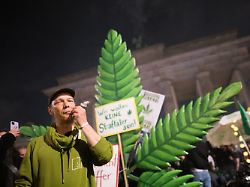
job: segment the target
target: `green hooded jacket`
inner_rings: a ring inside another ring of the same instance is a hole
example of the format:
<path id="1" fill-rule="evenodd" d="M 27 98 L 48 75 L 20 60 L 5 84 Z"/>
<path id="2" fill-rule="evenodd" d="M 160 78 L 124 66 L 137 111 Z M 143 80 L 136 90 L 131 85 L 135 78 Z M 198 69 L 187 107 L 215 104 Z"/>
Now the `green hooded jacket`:
<path id="1" fill-rule="evenodd" d="M 93 168 L 93 164 L 98 166 L 108 163 L 112 156 L 112 146 L 105 138 L 101 138 L 99 142 L 93 147 L 89 147 L 82 132 L 80 139 L 78 131 L 76 128 L 69 136 L 62 135 L 56 132 L 55 128 L 51 127 L 46 135 L 33 139 L 28 146 L 26 155 L 21 165 L 20 172 L 20 178 L 15 183 L 16 187 L 30 186 L 35 187 L 94 187 L 96 186 Z"/>

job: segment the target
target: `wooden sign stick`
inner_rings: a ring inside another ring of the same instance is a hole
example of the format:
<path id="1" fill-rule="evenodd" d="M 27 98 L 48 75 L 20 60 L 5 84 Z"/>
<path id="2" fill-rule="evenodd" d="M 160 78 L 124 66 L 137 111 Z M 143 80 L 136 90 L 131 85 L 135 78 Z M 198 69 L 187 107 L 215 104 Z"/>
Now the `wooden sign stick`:
<path id="1" fill-rule="evenodd" d="M 123 152 L 122 148 L 121 137 L 119 133 L 117 134 L 118 138 L 118 142 L 120 149 L 122 166 L 123 173 L 125 185 L 125 187 L 129 187 L 127 178 L 126 174 L 126 170 L 124 162 Z"/>

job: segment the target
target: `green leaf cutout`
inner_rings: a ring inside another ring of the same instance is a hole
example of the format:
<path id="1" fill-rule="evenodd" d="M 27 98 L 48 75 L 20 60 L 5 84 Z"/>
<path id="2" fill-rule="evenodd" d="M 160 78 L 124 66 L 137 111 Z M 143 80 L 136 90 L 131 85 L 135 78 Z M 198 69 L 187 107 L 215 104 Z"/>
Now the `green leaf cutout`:
<path id="1" fill-rule="evenodd" d="M 194 147 L 193 144 L 200 140 L 201 137 L 205 135 L 207 130 L 211 127 L 211 124 L 219 120 L 218 116 L 225 112 L 221 109 L 233 103 L 226 101 L 231 97 L 237 94 L 241 90 L 242 86 L 240 82 L 231 84 L 227 87 L 221 92 L 221 88 L 216 89 L 212 94 L 208 93 L 205 97 L 201 98 L 201 97 L 196 100 L 195 103 L 191 102 L 186 106 L 182 106 L 178 112 L 174 111 L 171 115 L 167 114 L 164 119 L 160 119 L 155 127 L 151 131 L 150 135 L 145 137 L 141 146 L 139 146 L 136 156 L 136 160 L 135 167 L 152 170 L 159 170 L 166 169 L 170 165 L 169 162 L 174 162 L 179 160 L 179 156 L 185 155 L 188 153 L 186 151 Z"/>
<path id="2" fill-rule="evenodd" d="M 201 183 L 199 182 L 186 182 L 190 179 L 193 178 L 193 175 L 176 176 L 180 173 L 181 173 L 181 170 L 171 170 L 173 171 L 169 171 L 151 172 L 145 172 L 140 176 L 139 180 L 138 187 L 176 187 L 184 186 L 189 187 L 197 187 L 201 185 Z"/>
<path id="3" fill-rule="evenodd" d="M 247 135 L 250 135 L 250 118 L 249 116 L 242 105 L 238 102 L 238 104 L 240 108 L 240 112 L 242 121 L 242 125 L 244 130 Z"/>
<path id="4" fill-rule="evenodd" d="M 95 86 L 97 93 L 95 96 L 97 101 L 96 105 L 98 106 L 106 104 L 131 97 L 135 97 L 138 115 L 143 109 L 139 104 L 142 97 L 138 96 L 142 89 L 141 82 L 139 76 L 139 71 L 136 67 L 135 59 L 132 57 L 131 53 L 127 48 L 126 43 L 122 41 L 122 37 L 114 30 L 110 30 L 104 43 L 104 46 L 101 51 L 101 57 L 99 58 L 98 75 L 96 79 L 97 83 Z M 133 148 L 135 143 L 139 137 L 138 130 L 127 132 L 122 134 L 122 143 L 123 153 L 129 153 Z M 107 138 L 114 143 L 118 142 L 116 137 L 115 137 Z M 143 120 L 143 118 L 139 118 L 140 124 Z"/>
<path id="5" fill-rule="evenodd" d="M 140 92 L 142 88 L 140 81 L 139 75 L 139 71 L 136 67 L 135 60 L 132 56 L 130 51 L 128 50 L 125 42 L 122 42 L 122 38 L 120 34 L 118 34 L 115 30 L 111 30 L 108 34 L 107 38 L 104 43 L 104 47 L 102 49 L 101 56 L 99 60 L 98 72 L 97 83 L 95 87 L 98 94 L 95 96 L 97 101 L 97 105 L 103 105 L 112 102 L 131 97 L 137 97 Z"/>
<path id="6" fill-rule="evenodd" d="M 48 130 L 49 126 L 36 125 L 32 125 L 30 126 L 24 126 L 20 127 L 20 130 L 21 134 L 32 138 L 42 136 L 45 134 L 46 134 L 47 130 Z"/>

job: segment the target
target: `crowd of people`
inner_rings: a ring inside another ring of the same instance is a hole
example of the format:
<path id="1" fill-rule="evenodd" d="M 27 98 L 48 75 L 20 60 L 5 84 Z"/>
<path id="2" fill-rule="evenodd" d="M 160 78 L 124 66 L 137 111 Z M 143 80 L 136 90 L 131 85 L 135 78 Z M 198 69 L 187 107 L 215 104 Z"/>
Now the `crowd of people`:
<path id="1" fill-rule="evenodd" d="M 238 146 L 232 145 L 223 145 L 219 147 L 212 147 L 210 143 L 206 140 L 202 140 L 196 144 L 196 146 L 194 149 L 190 150 L 188 155 L 183 157 L 179 163 L 174 166 L 179 169 L 183 170 L 183 174 L 194 174 L 194 181 L 199 181 L 203 183 L 202 187 L 224 187 L 228 186 L 233 187 L 239 187 L 250 186 L 250 181 L 244 181 L 244 177 L 250 175 L 250 169 L 243 156 L 242 151 Z"/>

